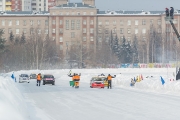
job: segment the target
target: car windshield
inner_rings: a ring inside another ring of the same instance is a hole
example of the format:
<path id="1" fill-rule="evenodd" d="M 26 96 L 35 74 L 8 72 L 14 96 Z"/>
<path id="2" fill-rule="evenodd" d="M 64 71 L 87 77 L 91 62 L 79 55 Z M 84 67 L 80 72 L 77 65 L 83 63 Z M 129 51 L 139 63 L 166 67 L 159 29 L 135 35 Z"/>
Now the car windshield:
<path id="1" fill-rule="evenodd" d="M 104 81 L 100 78 L 92 78 L 93 81 Z"/>
<path id="2" fill-rule="evenodd" d="M 21 77 L 28 77 L 28 75 L 26 74 L 21 74 Z"/>
<path id="3" fill-rule="evenodd" d="M 44 78 L 54 78 L 54 76 L 52 75 L 44 75 Z"/>

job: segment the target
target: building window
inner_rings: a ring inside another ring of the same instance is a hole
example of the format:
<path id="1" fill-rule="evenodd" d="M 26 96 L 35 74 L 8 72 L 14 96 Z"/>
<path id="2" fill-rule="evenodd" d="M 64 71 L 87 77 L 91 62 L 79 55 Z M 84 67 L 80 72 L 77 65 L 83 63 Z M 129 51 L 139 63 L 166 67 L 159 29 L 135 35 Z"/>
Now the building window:
<path id="1" fill-rule="evenodd" d="M 48 25 L 48 20 L 45 20 L 45 25 Z"/>
<path id="2" fill-rule="evenodd" d="M 106 42 L 108 43 L 109 42 L 109 38 L 110 37 L 106 36 L 105 41 Z"/>
<path id="3" fill-rule="evenodd" d="M 102 25 L 102 22 L 100 21 L 99 20 L 98 25 Z"/>
<path id="4" fill-rule="evenodd" d="M 138 25 L 138 20 L 135 20 L 135 25 Z"/>
<path id="5" fill-rule="evenodd" d="M 71 30 L 74 30 L 75 28 L 75 20 L 71 20 Z"/>
<path id="6" fill-rule="evenodd" d="M 55 37 L 52 37 L 52 40 L 55 41 Z"/>
<path id="7" fill-rule="evenodd" d="M 86 25 L 86 20 L 83 20 L 83 24 Z"/>
<path id="8" fill-rule="evenodd" d="M 161 33 L 162 29 L 161 31 L 161 28 L 158 28 L 158 31 L 156 32 Z"/>
<path id="9" fill-rule="evenodd" d="M 127 29 L 127 33 L 130 34 L 131 34 L 131 29 Z"/>
<path id="10" fill-rule="evenodd" d="M 40 25 L 41 21 L 39 20 L 38 19 L 37 24 Z"/>
<path id="11" fill-rule="evenodd" d="M 63 15 L 62 11 L 61 13 L 60 11 L 60 15 Z"/>
<path id="12" fill-rule="evenodd" d="M 19 25 L 19 20 L 16 20 L 16 25 Z"/>
<path id="13" fill-rule="evenodd" d="M 86 33 L 86 28 L 83 28 L 83 33 Z"/>
<path id="14" fill-rule="evenodd" d="M 116 25 L 116 20 L 114 20 L 113 23 L 113 25 Z"/>
<path id="15" fill-rule="evenodd" d="M 69 15 L 69 12 L 66 12 L 66 15 Z"/>
<path id="16" fill-rule="evenodd" d="M 90 41 L 94 41 L 94 37 L 91 36 L 90 39 Z"/>
<path id="17" fill-rule="evenodd" d="M 106 25 L 109 25 L 109 21 L 107 19 L 105 22 Z"/>
<path id="18" fill-rule="evenodd" d="M 142 20 L 142 25 L 146 25 L 146 20 Z"/>
<path id="19" fill-rule="evenodd" d="M 71 32 L 71 38 L 75 38 L 75 33 L 73 32 Z"/>
<path id="20" fill-rule="evenodd" d="M 60 40 L 59 42 L 63 42 L 63 37 L 60 37 L 59 41 Z"/>
<path id="21" fill-rule="evenodd" d="M 146 37 L 143 37 L 143 41 L 146 41 Z"/>
<path id="22" fill-rule="evenodd" d="M 63 50 L 63 45 L 60 45 L 60 50 Z"/>
<path id="23" fill-rule="evenodd" d="M 32 27 L 33 24 L 33 20 L 30 20 L 30 24 Z"/>
<path id="24" fill-rule="evenodd" d="M 80 15 L 80 12 L 77 12 L 77 15 Z"/>
<path id="25" fill-rule="evenodd" d="M 129 37 L 127 38 L 128 42 L 131 42 L 131 37 Z"/>
<path id="26" fill-rule="evenodd" d="M 66 30 L 69 30 L 69 20 L 66 20 Z"/>
<path id="27" fill-rule="evenodd" d="M 124 29 L 122 28 L 120 28 L 120 34 L 123 34 L 124 33 Z"/>
<path id="28" fill-rule="evenodd" d="M 32 27 L 30 30 L 30 31 L 31 36 L 34 32 L 34 29 Z"/>
<path id="29" fill-rule="evenodd" d="M 138 34 L 138 30 L 139 29 L 135 28 L 135 34 Z"/>
<path id="30" fill-rule="evenodd" d="M 120 20 L 120 26 L 123 26 L 124 22 L 123 20 Z"/>
<path id="31" fill-rule="evenodd" d="M 74 11 L 73 13 L 72 11 L 72 15 L 75 15 Z"/>
<path id="32" fill-rule="evenodd" d="M 158 25 L 161 25 L 161 20 L 158 20 Z"/>
<path id="33" fill-rule="evenodd" d="M 98 29 L 98 33 L 101 33 L 103 31 L 100 29 Z"/>
<path id="34" fill-rule="evenodd" d="M 116 28 L 113 28 L 112 33 L 116 33 Z"/>
<path id="35" fill-rule="evenodd" d="M 94 28 L 90 28 L 90 33 L 93 34 L 94 32 Z"/>
<path id="36" fill-rule="evenodd" d="M 94 12 L 90 12 L 91 15 L 94 15 Z"/>
<path id="37" fill-rule="evenodd" d="M 86 15 L 86 12 L 83 12 L 83 15 Z"/>
<path id="38" fill-rule="evenodd" d="M 52 24 L 55 25 L 56 23 L 56 21 L 54 20 L 52 20 Z"/>
<path id="39" fill-rule="evenodd" d="M 26 20 L 23 20 L 23 25 L 26 26 Z"/>
<path id="40" fill-rule="evenodd" d="M 27 33 L 26 28 L 23 28 L 23 33 L 26 34 Z"/>
<path id="41" fill-rule="evenodd" d="M 63 23 L 63 20 L 60 20 L 60 25 L 64 24 Z"/>
<path id="42" fill-rule="evenodd" d="M 91 19 L 90 24 L 93 25 L 94 23 L 93 19 L 92 21 Z"/>
<path id="43" fill-rule="evenodd" d="M 52 29 L 52 33 L 55 33 L 55 29 Z"/>
<path id="44" fill-rule="evenodd" d="M 9 20 L 9 26 L 12 26 L 12 20 Z"/>
<path id="45" fill-rule="evenodd" d="M 132 25 L 131 24 L 131 20 L 128 20 L 127 23 L 128 26 Z"/>
<path id="46" fill-rule="evenodd" d="M 64 33 L 63 32 L 63 29 L 61 27 L 59 30 L 60 34 Z"/>
<path id="47" fill-rule="evenodd" d="M 98 42 L 102 42 L 102 37 L 100 35 L 98 38 Z"/>
<path id="48" fill-rule="evenodd" d="M 19 29 L 16 29 L 16 34 L 19 34 Z"/>
<path id="49" fill-rule="evenodd" d="M 84 41 L 86 41 L 86 37 L 84 35 L 83 40 Z"/>
<path id="50" fill-rule="evenodd" d="M 5 26 L 5 20 L 2 20 L 2 26 Z"/>
<path id="51" fill-rule="evenodd" d="M 77 23 L 76 29 L 79 30 L 80 28 L 80 20 L 77 20 L 77 21 L 76 25 Z"/>
<path id="52" fill-rule="evenodd" d="M 41 34 L 41 29 L 38 29 L 38 34 Z"/>
<path id="53" fill-rule="evenodd" d="M 8 30 L 9 35 L 12 31 L 12 29 L 10 27 Z"/>
<path id="54" fill-rule="evenodd" d="M 146 29 L 142 29 L 142 33 L 145 34 L 146 33 Z"/>
<path id="55" fill-rule="evenodd" d="M 109 29 L 107 27 L 105 30 L 105 34 L 108 34 L 109 33 Z"/>
<path id="56" fill-rule="evenodd" d="M 45 34 L 48 34 L 48 29 L 45 29 Z"/>
<path id="57" fill-rule="evenodd" d="M 150 20 L 150 25 L 153 25 L 153 20 Z"/>

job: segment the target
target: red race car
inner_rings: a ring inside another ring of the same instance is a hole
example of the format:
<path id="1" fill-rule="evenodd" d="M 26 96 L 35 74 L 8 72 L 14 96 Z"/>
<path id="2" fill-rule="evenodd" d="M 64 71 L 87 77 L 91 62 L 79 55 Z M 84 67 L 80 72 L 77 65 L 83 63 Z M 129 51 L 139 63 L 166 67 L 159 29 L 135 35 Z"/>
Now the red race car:
<path id="1" fill-rule="evenodd" d="M 103 78 L 98 76 L 99 77 L 92 77 L 92 79 L 90 81 L 90 87 L 93 88 L 104 88 L 104 79 Z"/>

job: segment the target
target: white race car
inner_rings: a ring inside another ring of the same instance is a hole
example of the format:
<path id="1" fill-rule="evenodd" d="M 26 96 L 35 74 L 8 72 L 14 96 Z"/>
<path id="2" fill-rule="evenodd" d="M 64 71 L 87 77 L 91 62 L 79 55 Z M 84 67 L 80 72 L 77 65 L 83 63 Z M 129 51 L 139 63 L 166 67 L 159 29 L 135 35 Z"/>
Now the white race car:
<path id="1" fill-rule="evenodd" d="M 30 78 L 29 78 L 28 74 L 23 74 L 19 75 L 19 83 L 26 82 L 30 83 L 28 82 L 30 82 Z"/>

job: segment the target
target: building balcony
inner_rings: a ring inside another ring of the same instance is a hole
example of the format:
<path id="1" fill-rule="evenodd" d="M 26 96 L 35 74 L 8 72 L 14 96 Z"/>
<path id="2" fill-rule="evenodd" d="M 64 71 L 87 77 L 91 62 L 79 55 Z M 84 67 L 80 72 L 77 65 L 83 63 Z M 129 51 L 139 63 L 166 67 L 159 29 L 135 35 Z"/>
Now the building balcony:
<path id="1" fill-rule="evenodd" d="M 12 10 L 11 7 L 6 7 L 5 11 L 6 10 L 7 11 L 11 11 Z"/>
<path id="2" fill-rule="evenodd" d="M 6 2 L 6 5 L 12 5 L 12 3 L 10 2 Z"/>

